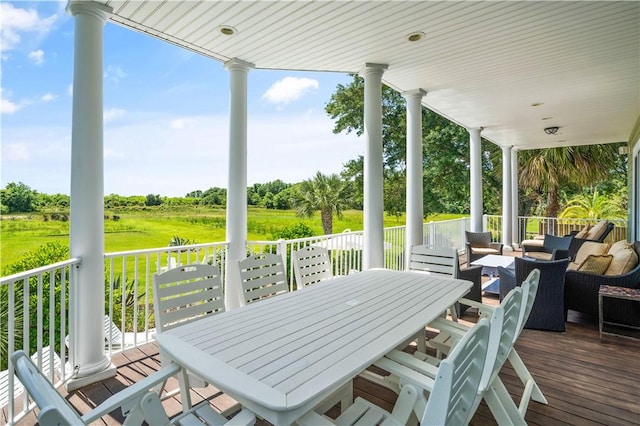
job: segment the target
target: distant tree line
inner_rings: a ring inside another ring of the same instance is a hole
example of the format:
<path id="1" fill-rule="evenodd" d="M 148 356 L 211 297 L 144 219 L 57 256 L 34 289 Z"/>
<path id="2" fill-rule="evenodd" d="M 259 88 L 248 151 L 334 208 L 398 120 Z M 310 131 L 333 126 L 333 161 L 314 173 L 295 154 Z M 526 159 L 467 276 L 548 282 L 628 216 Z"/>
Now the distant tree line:
<path id="1" fill-rule="evenodd" d="M 213 187 L 204 191 L 198 190 L 190 192 L 183 197 L 169 197 L 156 194 L 125 196 L 114 194 L 104 196 L 104 203 L 105 209 L 124 209 L 128 208 L 197 206 L 226 207 L 227 192 L 226 188 Z M 68 211 L 70 204 L 70 195 L 56 194 L 51 195 L 38 192 L 22 182 L 15 183 L 13 181 L 0 190 L 0 214 L 41 212 L 42 213 Z M 247 205 L 272 209 L 279 209 L 283 210 L 295 208 L 294 201 L 297 185 L 286 183 L 280 180 L 277 180 L 262 184 L 258 183 L 247 188 Z"/>

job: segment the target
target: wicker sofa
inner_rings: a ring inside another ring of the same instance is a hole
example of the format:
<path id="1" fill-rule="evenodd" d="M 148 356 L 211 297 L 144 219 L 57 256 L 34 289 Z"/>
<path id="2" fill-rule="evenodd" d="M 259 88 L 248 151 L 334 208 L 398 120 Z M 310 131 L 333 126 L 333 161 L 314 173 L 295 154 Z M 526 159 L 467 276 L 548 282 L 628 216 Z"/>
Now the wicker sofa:
<path id="1" fill-rule="evenodd" d="M 565 317 L 570 309 L 598 318 L 598 293 L 601 285 L 609 285 L 630 288 L 640 288 L 640 261 L 632 270 L 622 275 L 604 275 L 575 270 L 567 270 L 565 276 L 564 297 Z M 637 302 L 615 299 L 605 299 L 603 308 L 606 313 L 607 320 L 633 326 L 640 326 L 640 307 Z M 632 246 L 640 259 L 640 241 L 636 241 Z"/>

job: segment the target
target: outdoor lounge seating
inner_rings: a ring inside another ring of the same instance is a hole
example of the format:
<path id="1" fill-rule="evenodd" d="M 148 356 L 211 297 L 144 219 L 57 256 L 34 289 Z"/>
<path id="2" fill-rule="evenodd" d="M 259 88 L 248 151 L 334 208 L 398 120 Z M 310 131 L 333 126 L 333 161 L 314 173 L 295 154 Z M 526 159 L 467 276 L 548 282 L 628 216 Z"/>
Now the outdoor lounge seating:
<path id="1" fill-rule="evenodd" d="M 57 391 L 22 350 L 12 353 L 11 359 L 17 376 L 39 408 L 38 423 L 42 425 L 88 425 L 120 407 L 125 418 L 123 425 L 138 425 L 145 421 L 150 425 L 191 424 L 224 425 L 224 424 L 245 425 L 255 424 L 255 415 L 244 409 L 230 421 L 213 410 L 207 401 L 171 420 L 167 416 L 162 406 L 158 394 L 151 390 L 170 377 L 181 373 L 181 368 L 176 364 L 170 364 L 112 396 L 89 412 L 81 416 L 74 409 Z"/>
<path id="2" fill-rule="evenodd" d="M 532 308 L 523 328 L 553 331 L 565 331 L 564 301 L 564 276 L 569 260 L 565 259 L 550 261 L 534 260 L 523 258 L 515 258 L 515 272 L 505 268 L 499 268 L 500 278 L 500 297 L 502 298 L 514 287 L 521 284 L 534 269 L 538 269 L 540 273 L 538 288 Z"/>
<path id="3" fill-rule="evenodd" d="M 523 242 L 523 256 L 530 258 L 541 260 L 557 260 L 567 258 L 569 257 L 569 248 L 574 236 L 569 236 L 561 237 L 545 234 L 542 246 L 536 245 L 531 245 L 526 242 Z"/>
<path id="4" fill-rule="evenodd" d="M 605 269 L 598 271 L 585 269 L 587 258 L 578 266 L 578 270 L 568 269 L 565 276 L 564 305 L 565 314 L 570 310 L 597 317 L 598 313 L 598 293 L 601 285 L 615 286 L 639 289 L 640 285 L 640 242 L 636 241 L 632 245 L 625 241 L 615 243 L 605 254 L 587 256 L 590 263 L 595 263 L 600 261 L 609 262 Z M 631 301 L 618 299 L 614 300 L 606 299 L 603 306 L 609 320 L 622 324 L 640 327 L 640 305 Z M 582 249 L 576 256 L 576 260 L 581 260 Z M 586 244 L 583 248 L 589 247 Z"/>
<path id="5" fill-rule="evenodd" d="M 466 239 L 466 251 L 467 263 L 470 263 L 486 255 L 491 254 L 502 255 L 503 245 L 502 243 L 493 243 L 491 240 L 491 232 L 475 232 L 465 231 Z"/>
<path id="6" fill-rule="evenodd" d="M 570 244 L 568 256 L 571 260 L 573 260 L 581 246 L 586 242 L 604 242 L 605 238 L 612 232 L 616 225 L 611 222 L 601 221 L 592 227 L 586 226 L 580 231 L 571 233 L 574 237 Z"/>

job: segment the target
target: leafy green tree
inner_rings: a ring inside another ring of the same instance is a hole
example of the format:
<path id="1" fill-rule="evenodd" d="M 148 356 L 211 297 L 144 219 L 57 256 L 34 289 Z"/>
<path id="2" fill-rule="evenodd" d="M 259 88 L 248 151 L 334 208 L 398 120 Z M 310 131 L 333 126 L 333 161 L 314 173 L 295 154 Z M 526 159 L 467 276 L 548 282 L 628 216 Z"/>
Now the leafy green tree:
<path id="1" fill-rule="evenodd" d="M 342 212 L 350 206 L 351 194 L 351 186 L 348 181 L 342 180 L 337 174 L 325 175 L 318 171 L 313 179 L 305 180 L 299 185 L 295 203 L 298 215 L 305 217 L 311 217 L 315 211 L 320 210 L 323 229 L 325 234 L 331 234 L 333 231 L 333 215 L 336 214 L 340 219 L 342 216 Z"/>
<path id="2" fill-rule="evenodd" d="M 601 145 L 590 145 L 522 151 L 519 155 L 519 181 L 521 185 L 542 193 L 546 195 L 544 202 L 545 208 L 545 217 L 556 217 L 560 209 L 560 192 L 563 187 L 577 186 L 579 188 L 592 185 L 610 176 L 618 164 L 618 150 L 619 144 L 603 144 Z"/>
<path id="3" fill-rule="evenodd" d="M 11 182 L 4 189 L 0 191 L 0 204 L 2 205 L 4 213 L 21 213 L 37 211 L 38 192 L 33 190 L 28 186 L 21 182 L 17 183 Z"/>
<path id="4" fill-rule="evenodd" d="M 468 213 L 470 185 L 469 168 L 469 136 L 467 130 L 423 107 L 422 112 L 423 138 L 424 207 L 425 214 L 441 212 L 456 213 Z M 384 203 L 386 211 L 391 214 L 400 214 L 405 208 L 406 182 L 404 178 L 406 166 L 406 102 L 398 92 L 383 85 L 382 93 L 383 107 L 383 150 L 385 181 Z M 347 85 L 338 85 L 326 108 L 327 113 L 335 120 L 334 133 L 347 132 L 355 132 L 360 136 L 364 131 L 364 80 L 354 74 L 352 82 Z M 500 193 L 500 181 L 495 178 L 495 168 L 490 160 L 494 152 L 500 149 L 484 140 L 482 149 L 490 154 L 483 157 L 483 175 L 485 191 L 485 212 L 499 213 L 500 196 L 492 196 Z M 363 174 L 363 158 L 359 157 L 346 163 L 341 174 L 343 178 L 355 182 L 354 198 L 361 206 L 362 202 Z"/>
<path id="5" fill-rule="evenodd" d="M 204 205 L 213 206 L 222 206 L 226 204 L 226 189 L 224 188 L 214 187 L 210 188 L 203 192 L 201 199 L 201 203 Z"/>
<path id="6" fill-rule="evenodd" d="M 163 201 L 161 196 L 158 194 L 148 194 L 146 197 L 145 205 L 148 206 L 157 206 L 162 205 Z"/>

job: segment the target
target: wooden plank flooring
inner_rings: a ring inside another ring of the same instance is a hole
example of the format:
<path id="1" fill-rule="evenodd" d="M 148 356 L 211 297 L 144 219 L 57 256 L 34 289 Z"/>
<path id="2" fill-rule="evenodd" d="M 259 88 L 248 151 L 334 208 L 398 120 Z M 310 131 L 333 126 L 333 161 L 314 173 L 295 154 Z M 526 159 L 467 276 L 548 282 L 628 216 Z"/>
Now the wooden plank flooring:
<path id="1" fill-rule="evenodd" d="M 546 396 L 550 404 L 546 405 L 531 401 L 525 420 L 532 425 L 640 425 L 640 340 L 610 337 L 600 341 L 597 325 L 576 316 L 570 316 L 565 333 L 524 330 L 516 345 L 517 350 Z M 79 412 L 85 412 L 128 385 L 158 369 L 160 364 L 157 348 L 154 343 L 113 356 L 113 362 L 118 368 L 118 376 L 64 396 Z M 356 378 L 354 382 L 354 393 L 388 409 L 392 408 L 395 398 L 394 393 L 361 378 Z M 232 405 L 235 401 L 210 386 L 191 395 L 194 402 L 207 398 L 217 410 L 224 410 Z M 523 387 L 510 366 L 506 365 L 499 375 L 513 396 L 521 395 Z M 496 424 L 489 410 L 483 403 L 472 420 L 472 425 L 492 425 Z M 179 396 L 165 401 L 164 406 L 171 416 L 181 411 Z M 119 425 L 123 420 L 119 411 L 103 418 L 104 425 Z M 35 415 L 30 415 L 19 424 L 32 425 L 36 423 Z M 465 314 L 464 320 L 475 321 L 475 314 Z M 6 413 L 3 413 L 2 424 L 6 423 Z M 495 299 L 484 299 L 491 303 L 496 303 Z M 176 385 L 174 380 L 170 385 Z"/>

